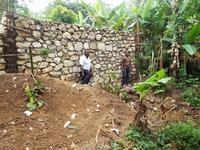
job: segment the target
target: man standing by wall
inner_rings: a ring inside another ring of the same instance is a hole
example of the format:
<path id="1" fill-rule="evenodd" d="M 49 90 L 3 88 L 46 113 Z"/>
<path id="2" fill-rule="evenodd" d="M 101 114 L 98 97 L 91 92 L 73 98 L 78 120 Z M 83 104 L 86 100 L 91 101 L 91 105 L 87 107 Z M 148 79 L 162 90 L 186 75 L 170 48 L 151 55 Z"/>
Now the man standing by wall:
<path id="1" fill-rule="evenodd" d="M 81 73 L 81 84 L 88 84 L 90 80 L 90 79 L 92 76 L 92 72 L 91 61 L 89 57 L 89 54 L 86 50 L 84 54 L 84 55 L 81 56 L 79 61 L 80 65 Z"/>
<path id="2" fill-rule="evenodd" d="M 125 52 L 125 55 L 123 59 L 122 60 L 122 85 L 129 84 L 131 83 L 131 59 L 128 52 Z"/>

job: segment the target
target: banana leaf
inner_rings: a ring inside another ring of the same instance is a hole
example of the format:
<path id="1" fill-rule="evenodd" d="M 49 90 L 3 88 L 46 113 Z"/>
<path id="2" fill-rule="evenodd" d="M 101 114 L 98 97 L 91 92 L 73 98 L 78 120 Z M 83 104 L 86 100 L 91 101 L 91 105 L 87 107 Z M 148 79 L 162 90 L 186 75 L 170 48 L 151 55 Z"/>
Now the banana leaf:
<path id="1" fill-rule="evenodd" d="M 200 24 L 196 24 L 198 25 L 193 26 L 193 28 L 192 28 L 185 34 L 184 39 L 184 43 L 187 44 L 192 44 L 195 40 L 195 39 L 199 38 L 200 34 Z"/>
<path id="2" fill-rule="evenodd" d="M 186 44 L 182 46 L 189 55 L 194 55 L 197 51 L 197 49 L 194 45 Z"/>

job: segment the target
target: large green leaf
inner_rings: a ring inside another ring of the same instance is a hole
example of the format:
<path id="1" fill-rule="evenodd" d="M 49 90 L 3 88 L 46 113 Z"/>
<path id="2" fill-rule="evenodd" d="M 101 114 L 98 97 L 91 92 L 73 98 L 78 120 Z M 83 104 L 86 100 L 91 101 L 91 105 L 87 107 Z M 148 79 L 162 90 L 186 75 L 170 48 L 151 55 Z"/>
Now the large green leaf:
<path id="1" fill-rule="evenodd" d="M 194 46 L 189 44 L 185 44 L 184 46 L 183 44 L 183 47 L 185 50 L 189 55 L 193 55 L 197 52 L 197 48 Z"/>
<path id="2" fill-rule="evenodd" d="M 181 77 L 185 77 L 187 75 L 187 71 L 186 64 L 182 64 L 179 70 L 179 76 Z"/>
<path id="3" fill-rule="evenodd" d="M 105 18 L 108 18 L 109 16 L 109 10 L 107 6 L 104 2 L 100 0 L 96 0 L 95 4 L 94 5 L 95 10 L 97 11 L 99 15 Z"/>
<path id="4" fill-rule="evenodd" d="M 85 22 L 85 20 L 81 12 L 79 10 L 78 12 L 78 21 L 80 25 L 83 25 Z"/>
<path id="5" fill-rule="evenodd" d="M 135 13 L 139 14 L 140 10 L 139 7 L 138 7 L 134 5 L 131 6 L 131 10 L 134 14 Z"/>
<path id="6" fill-rule="evenodd" d="M 167 77 L 167 76 L 164 69 L 161 69 L 161 70 L 155 73 L 155 74 L 145 81 L 140 83 L 136 83 L 133 87 L 135 91 L 136 90 L 140 95 L 140 99 L 141 101 L 145 98 L 144 97 L 146 94 L 151 88 L 152 87 L 159 84 L 160 83 L 165 84 L 172 78 Z"/>
<path id="7" fill-rule="evenodd" d="M 143 10 L 142 8 L 141 11 L 141 17 L 144 19 L 148 16 L 149 12 L 152 8 L 153 4 L 152 6 L 153 3 L 153 0 L 148 0 L 144 6 Z"/>
<path id="8" fill-rule="evenodd" d="M 95 11 L 91 6 L 86 4 L 83 0 L 79 0 L 81 1 L 81 3 L 85 9 L 86 9 L 90 16 L 94 16 L 95 15 Z"/>
<path id="9" fill-rule="evenodd" d="M 192 44 L 195 40 L 196 38 L 200 36 L 200 24 L 196 24 L 198 25 L 193 26 L 193 28 L 192 28 L 185 34 L 184 39 L 184 43 L 187 44 Z"/>
<path id="10" fill-rule="evenodd" d="M 167 82 L 171 80 L 171 77 L 165 77 L 167 78 L 163 78 L 157 81 L 160 83 L 166 84 Z"/>
<path id="11" fill-rule="evenodd" d="M 33 103 L 29 102 L 27 105 L 28 110 L 32 112 L 32 111 L 36 109 L 36 105 Z"/>
<path id="12" fill-rule="evenodd" d="M 156 72 L 153 76 L 146 80 L 146 82 L 154 82 L 158 81 L 163 78 L 167 77 L 167 76 L 164 69 L 159 70 L 161 71 Z"/>
<path id="13" fill-rule="evenodd" d="M 153 83 L 147 82 L 141 82 L 143 83 L 138 83 L 133 86 L 133 89 L 137 91 L 140 95 L 140 100 L 142 101 L 144 97 L 151 87 L 151 84 Z"/>
<path id="14" fill-rule="evenodd" d="M 133 88 L 137 91 L 140 92 L 144 91 L 145 90 L 150 88 L 151 86 L 151 82 L 143 82 L 139 83 L 136 83 Z"/>
<path id="15" fill-rule="evenodd" d="M 179 8 L 179 12 L 182 13 L 184 12 L 188 5 L 190 0 L 183 0 Z"/>
<path id="16" fill-rule="evenodd" d="M 39 108 L 43 106 L 44 105 L 44 101 L 40 100 L 40 102 L 38 99 L 37 103 Z"/>

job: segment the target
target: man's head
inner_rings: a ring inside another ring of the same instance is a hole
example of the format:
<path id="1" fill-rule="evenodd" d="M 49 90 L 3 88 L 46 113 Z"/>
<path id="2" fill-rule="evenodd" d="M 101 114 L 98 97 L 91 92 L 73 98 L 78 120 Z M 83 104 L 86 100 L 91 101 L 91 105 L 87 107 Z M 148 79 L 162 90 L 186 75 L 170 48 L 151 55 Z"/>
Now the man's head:
<path id="1" fill-rule="evenodd" d="M 89 52 L 86 50 L 84 53 L 85 56 L 88 57 L 89 57 Z"/>
<path id="2" fill-rule="evenodd" d="M 127 50 L 125 53 L 126 58 L 127 57 L 129 56 L 129 52 Z"/>

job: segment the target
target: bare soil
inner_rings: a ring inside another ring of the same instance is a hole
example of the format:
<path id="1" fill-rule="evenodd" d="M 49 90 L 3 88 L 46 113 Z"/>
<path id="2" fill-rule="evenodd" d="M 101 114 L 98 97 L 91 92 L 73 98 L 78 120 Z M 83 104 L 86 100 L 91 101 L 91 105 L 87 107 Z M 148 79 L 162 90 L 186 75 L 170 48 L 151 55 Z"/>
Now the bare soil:
<path id="1" fill-rule="evenodd" d="M 23 112 L 27 110 L 27 98 L 23 90 L 24 83 L 28 82 L 30 85 L 34 82 L 30 75 L 22 74 L 11 74 L 0 76 L 0 150 L 82 150 L 110 150 L 109 143 L 112 139 L 117 141 L 123 139 L 125 129 L 128 128 L 130 123 L 133 123 L 133 119 L 135 115 L 138 104 L 138 95 L 132 95 L 132 100 L 128 105 L 117 96 L 109 93 L 99 87 L 86 85 L 80 85 L 70 82 L 66 82 L 58 80 L 41 77 L 36 78 L 41 80 L 46 87 L 46 92 L 38 98 L 45 100 L 46 105 L 40 109 L 33 111 L 32 116 L 26 116 Z M 165 126 L 170 123 L 184 121 L 189 119 L 198 120 L 200 116 L 200 110 L 190 106 L 179 98 L 180 91 L 170 90 L 170 92 L 162 98 L 152 95 L 146 97 L 146 101 L 143 102 L 147 107 L 147 113 L 146 118 L 148 123 L 148 127 L 152 130 L 156 130 Z M 63 128 L 66 121 L 70 121 L 74 128 Z M 77 114 L 76 119 L 70 119 L 73 113 Z M 114 128 L 119 130 L 119 134 L 110 130 Z M 125 144 L 130 146 L 128 143 Z"/>
<path id="2" fill-rule="evenodd" d="M 50 91 L 39 97 L 47 103 L 44 107 L 33 112 L 33 113 L 30 117 L 25 115 L 23 112 L 27 110 L 26 105 L 27 103 L 25 94 L 23 91 L 23 86 L 25 82 L 32 83 L 32 79 L 29 75 L 21 74 L 12 74 L 8 75 L 0 76 L 0 149 L 3 150 L 36 150 L 44 150 L 48 149 L 63 150 L 73 149 L 82 150 L 94 150 L 99 149 L 109 141 L 112 139 L 120 139 L 123 135 L 125 130 L 128 126 L 134 116 L 135 112 L 126 105 L 123 101 L 116 96 L 109 93 L 99 88 L 86 85 L 86 86 L 79 85 L 75 86 L 75 84 L 57 80 L 41 78 L 41 79 L 44 84 Z M 64 128 L 64 125 L 67 120 L 71 121 L 72 125 L 76 127 L 75 129 Z M 114 128 L 119 129 L 119 135 L 110 131 L 114 124 Z M 70 119 L 73 112 L 79 115 L 74 119 Z M 99 127 L 105 134 L 98 134 Z M 99 108 L 99 111 L 95 110 Z"/>

